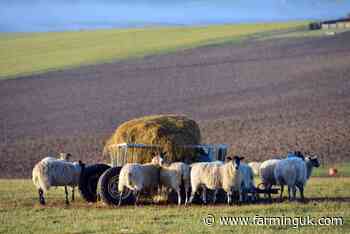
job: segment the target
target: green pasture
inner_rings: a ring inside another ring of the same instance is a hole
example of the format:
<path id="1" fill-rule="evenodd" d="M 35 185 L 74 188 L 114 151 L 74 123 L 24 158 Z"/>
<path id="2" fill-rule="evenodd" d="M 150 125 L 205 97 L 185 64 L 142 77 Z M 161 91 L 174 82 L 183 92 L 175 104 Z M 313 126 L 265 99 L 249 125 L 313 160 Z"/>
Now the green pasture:
<path id="1" fill-rule="evenodd" d="M 305 195 L 309 199 L 307 203 L 291 202 L 275 203 L 271 204 L 237 205 L 228 206 L 224 204 L 214 205 L 193 205 L 188 207 L 172 205 L 145 205 L 137 207 L 132 206 L 114 207 L 107 207 L 100 203 L 86 204 L 79 196 L 77 201 L 68 206 L 64 205 L 64 192 L 63 188 L 51 189 L 47 195 L 47 207 L 39 206 L 37 199 L 37 193 L 30 180 L 0 180 L 0 233 L 215 233 L 235 232 L 240 233 L 275 233 L 281 231 L 285 233 L 350 233 L 350 178 L 344 177 L 338 178 L 311 178 L 306 188 Z M 220 216 L 241 217 L 290 217 L 295 219 L 308 216 L 316 220 L 322 217 L 341 217 L 343 224 L 327 226 L 301 226 L 297 227 L 292 225 L 283 226 L 275 225 L 226 225 L 220 224 Z M 215 220 L 212 226 L 204 225 L 204 218 L 209 215 L 215 216 Z"/>
<path id="2" fill-rule="evenodd" d="M 287 22 L 283 23 L 236 24 L 228 25 L 217 25 L 201 27 L 163 27 L 128 29 L 98 30 L 92 31 L 57 32 L 41 33 L 0 33 L 0 79 L 16 78 L 15 77 L 54 70 L 64 69 L 84 65 L 108 62 L 122 59 L 142 57 L 148 55 L 163 53 L 206 45 L 237 41 L 250 36 L 257 37 L 261 32 L 266 37 L 266 33 L 287 30 L 293 31 L 306 25 L 306 22 Z"/>

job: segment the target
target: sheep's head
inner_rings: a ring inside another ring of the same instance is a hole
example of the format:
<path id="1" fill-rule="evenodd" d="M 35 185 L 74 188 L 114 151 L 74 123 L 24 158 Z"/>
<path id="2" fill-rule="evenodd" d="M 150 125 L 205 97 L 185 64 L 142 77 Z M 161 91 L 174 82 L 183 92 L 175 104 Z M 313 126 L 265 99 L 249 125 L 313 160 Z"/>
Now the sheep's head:
<path id="1" fill-rule="evenodd" d="M 157 155 L 154 153 L 152 153 L 152 155 L 153 157 L 151 162 L 154 164 L 157 164 L 161 166 L 164 162 L 164 158 L 163 158 L 166 154 L 166 152 L 162 152 L 158 155 Z"/>
<path id="2" fill-rule="evenodd" d="M 311 163 L 312 166 L 318 168 L 320 165 L 320 163 L 317 156 L 310 156 L 312 157 L 308 157 L 308 159 Z"/>
<path id="3" fill-rule="evenodd" d="M 69 161 L 71 159 L 72 155 L 69 153 L 59 153 L 59 159 Z"/>
<path id="4" fill-rule="evenodd" d="M 294 154 L 295 156 L 302 159 L 303 160 L 305 160 L 305 158 L 304 154 L 300 151 L 295 151 Z"/>
<path id="5" fill-rule="evenodd" d="M 308 156 L 306 157 L 309 162 L 310 162 L 312 166 L 317 168 L 318 167 L 320 166 L 320 161 L 319 163 L 318 156 L 314 153 L 308 152 L 304 152 L 306 153 L 304 154 Z"/>
<path id="6" fill-rule="evenodd" d="M 240 161 L 244 159 L 244 157 L 236 156 L 233 157 L 233 158 L 229 156 L 225 159 L 228 161 L 232 162 L 233 165 L 236 170 L 238 170 L 240 165 Z"/>

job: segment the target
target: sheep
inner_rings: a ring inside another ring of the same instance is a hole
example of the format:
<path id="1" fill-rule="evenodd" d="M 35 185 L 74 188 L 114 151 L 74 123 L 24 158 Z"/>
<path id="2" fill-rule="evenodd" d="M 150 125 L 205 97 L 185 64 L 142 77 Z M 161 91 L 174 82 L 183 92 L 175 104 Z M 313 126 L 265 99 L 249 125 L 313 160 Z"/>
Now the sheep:
<path id="1" fill-rule="evenodd" d="M 74 186 L 77 186 L 79 184 L 80 176 L 85 165 L 81 161 L 77 162 L 70 162 L 63 160 L 51 157 L 46 157 L 36 164 L 33 169 L 32 174 L 32 179 L 35 186 L 38 190 L 39 196 L 39 200 L 40 204 L 45 205 L 44 191 L 46 192 L 52 187 L 63 186 L 65 187 L 66 203 L 68 206 L 69 202 L 68 195 L 67 186 L 73 187 L 72 194 L 72 200 L 74 200 Z"/>
<path id="2" fill-rule="evenodd" d="M 259 171 L 259 173 L 262 183 L 267 190 L 271 190 L 272 186 L 277 184 L 274 174 L 274 171 L 277 164 L 280 160 L 281 159 L 269 159 L 271 160 L 267 160 L 261 163 Z M 268 193 L 269 200 L 271 200 L 271 193 Z M 279 196 L 282 196 L 283 191 L 281 189 L 281 195 Z"/>
<path id="3" fill-rule="evenodd" d="M 274 171 L 274 175 L 276 179 L 277 184 L 281 185 L 281 195 L 283 190 L 284 185 L 288 185 L 288 200 L 296 200 L 296 188 L 299 188 L 301 200 L 304 200 L 304 188 L 308 179 L 309 179 L 312 173 L 313 167 L 319 167 L 320 165 L 319 160 L 318 162 L 317 155 L 313 157 L 306 157 L 305 161 L 299 158 L 287 158 L 280 161 L 277 164 Z M 291 196 L 291 192 L 293 193 L 293 197 Z"/>
<path id="4" fill-rule="evenodd" d="M 119 175 L 118 192 L 120 193 L 119 202 L 118 206 L 120 206 L 122 202 L 122 195 L 125 187 L 126 188 L 132 191 L 135 197 L 135 205 L 137 205 L 139 198 L 140 192 L 145 189 L 154 189 L 158 188 L 160 180 L 160 169 L 159 165 L 157 165 L 150 163 L 145 164 L 133 163 L 126 163 L 122 168 Z"/>
<path id="5" fill-rule="evenodd" d="M 72 156 L 70 153 L 59 153 L 59 159 L 61 160 L 70 161 L 70 160 Z"/>
<path id="6" fill-rule="evenodd" d="M 204 193 L 204 203 L 206 203 L 205 192 L 206 188 L 215 190 L 214 194 L 213 203 L 217 202 L 216 201 L 216 196 L 219 188 L 223 188 L 227 195 L 227 200 L 228 204 L 231 204 L 232 191 L 240 192 L 240 188 L 243 177 L 241 171 L 239 170 L 240 162 L 243 158 L 243 157 L 236 156 L 232 159 L 228 157 L 229 161 L 223 164 L 218 163 L 214 162 L 210 163 L 197 163 L 192 165 L 191 176 L 191 181 L 192 191 L 189 203 L 193 201 L 195 194 L 200 186 L 204 187 L 203 191 Z"/>
<path id="7" fill-rule="evenodd" d="M 256 197 L 255 189 L 254 178 L 253 170 L 249 165 L 244 163 L 240 163 L 239 170 L 242 172 L 243 178 L 241 187 L 241 191 L 243 199 L 245 200 L 247 199 L 247 195 L 248 193 L 252 193 L 253 195 L 253 199 L 257 198 Z"/>
<path id="8" fill-rule="evenodd" d="M 175 162 L 165 166 L 163 157 L 161 156 L 165 157 L 165 153 L 161 153 L 161 155 L 156 156 L 152 159 L 152 163 L 154 164 L 158 164 L 160 167 L 160 184 L 168 188 L 175 190 L 177 194 L 178 200 L 178 205 L 182 204 L 181 203 L 181 185 L 183 185 L 185 189 L 185 205 L 187 204 L 188 200 L 188 194 L 190 186 L 190 166 L 182 162 Z"/>
<path id="9" fill-rule="evenodd" d="M 293 151 L 295 152 L 290 152 L 287 154 L 287 158 L 291 158 L 295 157 L 299 158 L 303 160 L 305 160 L 305 157 L 301 151 Z"/>
<path id="10" fill-rule="evenodd" d="M 249 166 L 252 168 L 253 172 L 254 175 L 258 176 L 259 174 L 260 167 L 262 163 L 260 162 L 252 162 L 248 163 L 248 167 Z"/>
<path id="11" fill-rule="evenodd" d="M 215 161 L 207 162 L 209 161 L 201 162 L 196 162 L 190 165 L 190 169 L 194 166 L 199 164 L 202 165 L 210 163 L 213 164 L 223 165 L 225 163 L 222 161 L 217 160 Z M 206 202 L 206 187 L 203 185 L 201 186 L 202 190 L 202 200 L 205 204 Z M 217 190 L 216 193 L 218 192 Z"/>

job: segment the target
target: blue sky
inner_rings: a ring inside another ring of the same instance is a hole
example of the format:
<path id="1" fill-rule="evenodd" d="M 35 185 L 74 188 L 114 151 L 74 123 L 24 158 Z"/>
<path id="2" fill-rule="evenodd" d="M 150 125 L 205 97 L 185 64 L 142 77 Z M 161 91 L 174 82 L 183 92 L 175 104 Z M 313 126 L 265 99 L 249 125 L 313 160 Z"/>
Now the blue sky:
<path id="1" fill-rule="evenodd" d="M 69 0 L 0 0 L 0 31 L 57 31 L 101 28 L 122 27 L 134 27 L 156 25 L 196 25 L 226 23 L 273 21 L 304 19 L 328 19 L 341 17 L 350 12 L 350 0 L 175 0 L 169 1 L 163 0 Z"/>

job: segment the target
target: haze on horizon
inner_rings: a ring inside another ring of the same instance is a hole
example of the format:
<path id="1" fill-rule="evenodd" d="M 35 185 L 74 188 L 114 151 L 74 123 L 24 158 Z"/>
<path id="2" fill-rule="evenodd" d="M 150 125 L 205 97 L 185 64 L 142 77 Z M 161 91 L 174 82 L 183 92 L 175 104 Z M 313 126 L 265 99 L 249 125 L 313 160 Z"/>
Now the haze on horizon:
<path id="1" fill-rule="evenodd" d="M 241 23 L 320 19 L 329 19 L 343 17 L 350 13 L 350 0 L 226 0 L 124 0 L 19 0 L 0 0 L 0 32 L 25 32 L 50 31 L 81 30 L 103 28 L 114 28 L 139 27 L 157 25 L 199 25 L 229 23 Z"/>

